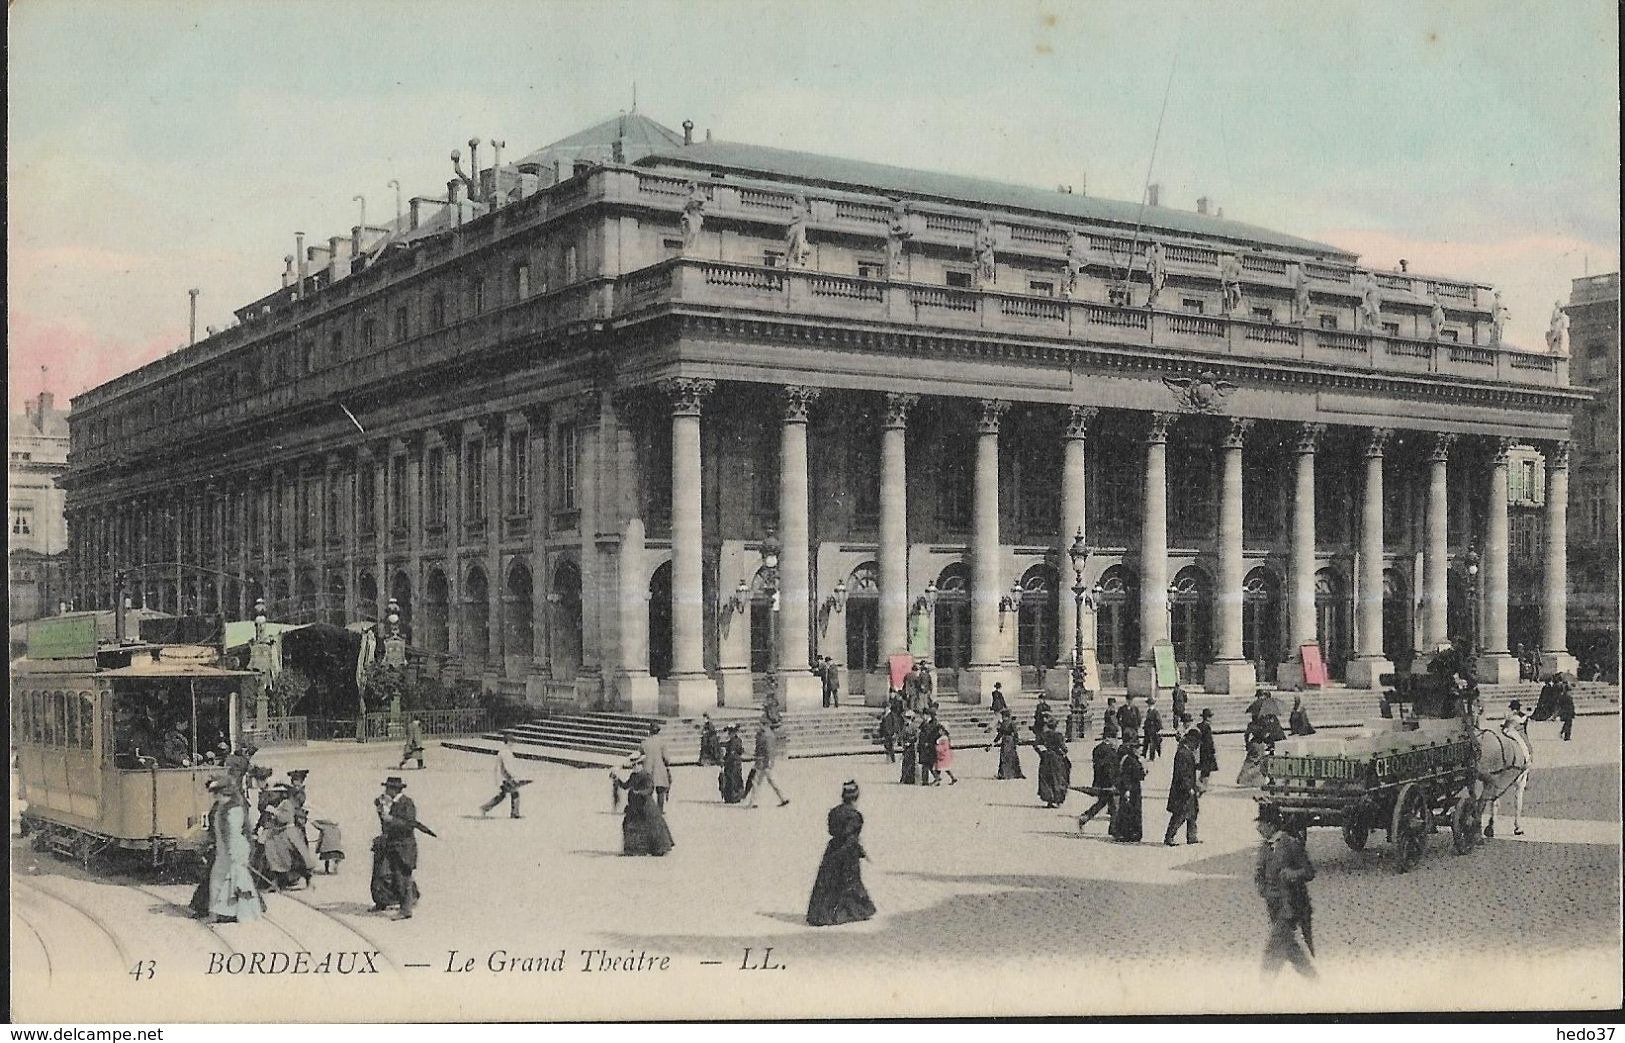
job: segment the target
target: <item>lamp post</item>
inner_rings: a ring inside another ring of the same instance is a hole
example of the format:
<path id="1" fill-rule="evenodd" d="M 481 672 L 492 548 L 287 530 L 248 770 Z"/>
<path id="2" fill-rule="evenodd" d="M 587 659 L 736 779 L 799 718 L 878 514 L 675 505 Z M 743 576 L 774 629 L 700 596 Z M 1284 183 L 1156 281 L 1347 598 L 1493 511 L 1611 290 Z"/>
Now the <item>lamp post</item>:
<path id="1" fill-rule="evenodd" d="M 1465 570 L 1467 578 L 1470 623 L 1469 642 L 1471 655 L 1476 658 L 1478 654 L 1480 642 L 1479 629 L 1479 582 L 1480 556 L 1475 543 L 1470 546 L 1464 557 Z"/>
<path id="2" fill-rule="evenodd" d="M 777 644 L 777 615 L 780 599 L 778 571 L 782 546 L 775 533 L 771 532 L 761 542 L 759 550 L 762 562 L 763 578 L 771 599 L 768 626 L 768 673 L 771 680 L 779 663 Z M 775 687 L 777 681 L 770 681 Z"/>
<path id="3" fill-rule="evenodd" d="M 1086 543 L 1080 526 L 1068 552 L 1075 575 L 1075 581 L 1072 587 L 1075 603 L 1075 634 L 1070 697 L 1070 710 L 1067 720 L 1067 736 L 1069 740 L 1077 738 L 1088 731 L 1088 716 L 1087 669 L 1084 662 L 1083 624 L 1083 609 L 1087 603 L 1092 612 L 1098 588 L 1092 592 L 1084 583 L 1083 570 L 1092 550 Z"/>

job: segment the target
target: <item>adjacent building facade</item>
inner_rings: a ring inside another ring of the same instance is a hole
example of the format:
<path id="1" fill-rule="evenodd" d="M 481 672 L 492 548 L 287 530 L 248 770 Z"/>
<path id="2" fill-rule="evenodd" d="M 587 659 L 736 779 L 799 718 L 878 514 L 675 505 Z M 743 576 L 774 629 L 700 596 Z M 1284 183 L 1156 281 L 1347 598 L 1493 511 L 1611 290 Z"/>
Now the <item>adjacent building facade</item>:
<path id="1" fill-rule="evenodd" d="M 1611 681 L 1619 679 L 1620 561 L 1619 493 L 1620 459 L 1620 274 L 1616 272 L 1574 280 L 1568 305 L 1574 383 L 1592 390 L 1594 396 L 1575 418 L 1572 459 L 1574 509 L 1570 514 L 1570 646 L 1589 668 L 1596 668 Z"/>
<path id="2" fill-rule="evenodd" d="M 943 689 L 977 702 L 997 683 L 1064 687 L 1077 640 L 1096 684 L 1152 687 L 1152 649 L 1168 641 L 1185 681 L 1231 692 L 1304 681 L 1303 645 L 1316 645 L 1332 679 L 1367 687 L 1454 636 L 1477 634 L 1486 679 L 1516 678 L 1509 634 L 1515 449 L 1541 465 L 1538 639 L 1552 666 L 1565 666 L 1565 551 L 1569 418 L 1588 396 L 1570 387 L 1568 356 L 1502 344 L 1499 302 L 1486 284 L 1368 267 L 1334 247 L 1196 212 L 1137 205 L 681 135 L 628 115 L 507 164 L 457 171 L 443 199 L 414 199 L 397 221 L 296 250 L 275 293 L 240 310 L 239 325 L 75 399 L 69 495 L 73 589 L 85 605 L 109 603 L 120 568 L 176 560 L 205 567 L 129 571 L 130 594 L 153 608 L 195 601 L 240 612 L 264 595 L 275 615 L 315 609 L 339 619 L 374 618 L 395 598 L 415 643 L 552 701 L 678 712 L 746 702 L 772 684 L 794 705 L 817 704 L 811 657 L 829 655 L 870 702 L 883 701 L 885 656 L 907 650 L 931 658 Z M 1089 552 L 1078 573 L 1068 552 L 1080 532 Z"/>
<path id="3" fill-rule="evenodd" d="M 53 394 L 43 391 L 25 405 L 24 413 L 9 418 L 8 447 L 8 606 L 10 622 L 17 623 L 56 613 L 70 596 L 62 569 L 67 557 L 68 536 L 64 512 L 64 494 L 55 481 L 68 468 L 69 432 L 67 412 L 56 409 Z"/>

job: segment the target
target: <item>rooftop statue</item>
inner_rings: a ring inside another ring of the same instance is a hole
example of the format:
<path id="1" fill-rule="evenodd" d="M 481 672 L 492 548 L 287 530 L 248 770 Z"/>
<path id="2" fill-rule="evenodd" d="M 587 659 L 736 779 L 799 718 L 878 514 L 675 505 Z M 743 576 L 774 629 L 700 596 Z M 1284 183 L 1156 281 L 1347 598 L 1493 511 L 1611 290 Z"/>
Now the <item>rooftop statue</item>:
<path id="1" fill-rule="evenodd" d="M 1491 346 L 1500 347 L 1509 316 L 1508 310 L 1502 302 L 1500 290 L 1494 292 L 1491 313 L 1491 327 L 1489 335 L 1489 342 Z"/>
<path id="2" fill-rule="evenodd" d="M 805 197 L 798 195 L 791 202 L 790 221 L 787 231 L 787 242 L 786 255 L 789 267 L 800 268 L 806 267 L 811 257 L 812 249 L 808 236 L 808 205 Z"/>
<path id="3" fill-rule="evenodd" d="M 1361 296 L 1358 314 L 1360 331 L 1375 332 L 1381 329 L 1381 308 L 1382 304 L 1380 288 L 1375 275 L 1369 272 L 1355 274 L 1355 285 Z"/>
<path id="4" fill-rule="evenodd" d="M 1442 340 L 1446 319 L 1446 315 L 1442 304 L 1436 294 L 1432 300 L 1430 315 L 1430 340 L 1437 341 Z"/>
<path id="5" fill-rule="evenodd" d="M 1548 351 L 1554 354 L 1564 354 L 1566 349 L 1569 319 L 1561 301 L 1556 301 L 1554 305 L 1549 328 L 1546 335 Z"/>
<path id="6" fill-rule="evenodd" d="M 1242 309 L 1243 295 L 1241 283 L 1242 271 L 1242 262 L 1238 255 L 1230 254 L 1222 257 L 1219 261 L 1222 298 L 1222 310 L 1225 315 L 1235 317 Z"/>
<path id="7" fill-rule="evenodd" d="M 1160 242 L 1152 242 L 1147 251 L 1147 270 L 1149 285 L 1146 308 L 1154 307 L 1167 281 L 1167 274 L 1163 248 Z"/>
<path id="8" fill-rule="evenodd" d="M 1070 298 L 1076 294 L 1079 279 L 1086 262 L 1088 243 L 1085 234 L 1075 231 L 1069 234 L 1066 246 L 1065 268 L 1062 285 L 1063 296 Z"/>
<path id="9" fill-rule="evenodd" d="M 1301 263 L 1294 263 L 1291 267 L 1293 290 L 1293 321 L 1301 325 L 1308 323 L 1311 301 L 1310 282 L 1306 266 Z"/>
<path id="10" fill-rule="evenodd" d="M 690 181 L 687 195 L 681 217 L 681 223 L 683 238 L 683 250 L 686 255 L 696 243 L 704 222 L 704 211 L 708 201 L 705 189 L 698 181 Z"/>
<path id="11" fill-rule="evenodd" d="M 988 218 L 983 218 L 978 234 L 977 243 L 977 277 L 980 285 L 989 286 L 996 281 L 997 268 L 995 247 L 996 241 L 992 220 Z"/>
<path id="12" fill-rule="evenodd" d="M 913 236 L 906 203 L 900 200 L 894 203 L 888 230 L 888 275 L 892 278 L 899 278 L 902 274 L 902 264 L 907 240 Z"/>

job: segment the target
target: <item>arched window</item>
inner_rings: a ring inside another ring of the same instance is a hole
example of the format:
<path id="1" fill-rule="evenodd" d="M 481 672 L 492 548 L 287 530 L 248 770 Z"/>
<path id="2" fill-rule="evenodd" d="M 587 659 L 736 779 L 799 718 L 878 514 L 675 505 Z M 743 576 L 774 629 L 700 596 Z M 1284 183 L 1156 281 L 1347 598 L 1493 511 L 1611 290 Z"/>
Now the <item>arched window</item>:
<path id="1" fill-rule="evenodd" d="M 1277 668 L 1284 655 L 1280 626 L 1281 583 L 1278 577 L 1267 568 L 1259 567 L 1249 572 L 1243 584 L 1243 657 L 1254 663 L 1259 681 L 1275 681 Z"/>
<path id="2" fill-rule="evenodd" d="M 1116 565 L 1107 569 L 1100 578 L 1096 609 L 1096 657 L 1102 685 L 1119 686 L 1126 683 L 1128 668 L 1138 660 L 1140 637 L 1137 598 L 1138 584 L 1137 575 L 1124 566 Z"/>
<path id="3" fill-rule="evenodd" d="M 1020 584 L 1022 595 L 1018 616 L 1017 648 L 1019 665 L 1026 668 L 1049 668 L 1057 664 L 1059 650 L 1058 617 L 1059 577 L 1057 571 L 1047 563 L 1031 566 L 1024 574 Z"/>
<path id="4" fill-rule="evenodd" d="M 937 579 L 937 597 L 934 614 L 934 646 L 931 660 L 934 668 L 958 670 L 969 666 L 971 647 L 971 577 L 968 567 L 961 563 L 955 563 L 945 568 Z"/>

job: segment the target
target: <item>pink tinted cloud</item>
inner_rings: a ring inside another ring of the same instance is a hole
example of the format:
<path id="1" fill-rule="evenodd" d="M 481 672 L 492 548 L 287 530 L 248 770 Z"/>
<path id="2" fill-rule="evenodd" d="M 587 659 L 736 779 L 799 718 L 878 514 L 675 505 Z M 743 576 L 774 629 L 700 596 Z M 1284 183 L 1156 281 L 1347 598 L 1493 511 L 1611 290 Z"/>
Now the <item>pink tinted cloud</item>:
<path id="1" fill-rule="evenodd" d="M 43 390 L 54 392 L 59 406 L 65 405 L 70 397 L 163 356 L 173 345 L 168 337 L 143 341 L 101 336 L 73 323 L 46 320 L 22 311 L 8 311 L 8 404 L 11 412 L 21 412 L 22 404 Z"/>

